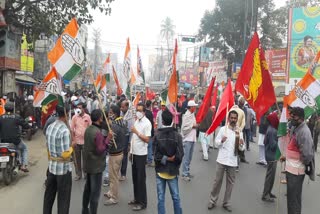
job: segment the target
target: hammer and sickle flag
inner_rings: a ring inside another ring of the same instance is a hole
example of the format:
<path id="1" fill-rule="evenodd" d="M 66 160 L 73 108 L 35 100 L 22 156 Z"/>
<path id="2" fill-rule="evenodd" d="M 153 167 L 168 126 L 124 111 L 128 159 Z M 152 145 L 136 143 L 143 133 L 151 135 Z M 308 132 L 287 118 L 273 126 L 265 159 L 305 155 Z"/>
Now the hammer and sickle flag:
<path id="1" fill-rule="evenodd" d="M 276 102 L 276 98 L 273 86 L 263 50 L 260 44 L 260 41 L 257 32 L 255 32 L 252 39 L 250 43 L 246 54 L 237 80 L 235 86 L 236 91 L 242 94 L 248 103 L 256 113 L 257 122 L 260 124 L 260 119 L 263 114 Z"/>

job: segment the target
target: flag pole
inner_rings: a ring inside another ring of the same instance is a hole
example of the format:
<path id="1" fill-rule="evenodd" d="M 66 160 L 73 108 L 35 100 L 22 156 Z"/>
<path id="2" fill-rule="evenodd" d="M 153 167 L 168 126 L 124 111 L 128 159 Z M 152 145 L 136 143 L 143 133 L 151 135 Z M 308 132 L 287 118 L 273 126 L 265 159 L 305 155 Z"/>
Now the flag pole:
<path id="1" fill-rule="evenodd" d="M 109 132 L 111 131 L 112 132 L 108 119 L 106 116 L 105 112 L 102 107 L 102 103 L 101 98 L 99 95 L 100 95 L 98 92 L 97 88 L 96 87 L 94 83 L 94 88 L 98 98 L 99 104 L 99 109 L 101 110 L 106 121 L 106 122 Z M 112 142 L 114 145 L 117 150 L 117 144 L 116 144 L 114 139 L 114 135 L 112 133 Z M 93 73 L 91 69 L 89 69 L 90 75 L 93 82 L 94 82 L 94 78 Z"/>
<path id="2" fill-rule="evenodd" d="M 229 102 L 227 103 L 226 114 L 226 120 L 225 124 L 226 122 L 225 136 L 227 136 L 228 122 L 228 117 L 227 119 L 228 115 L 229 107 Z"/>

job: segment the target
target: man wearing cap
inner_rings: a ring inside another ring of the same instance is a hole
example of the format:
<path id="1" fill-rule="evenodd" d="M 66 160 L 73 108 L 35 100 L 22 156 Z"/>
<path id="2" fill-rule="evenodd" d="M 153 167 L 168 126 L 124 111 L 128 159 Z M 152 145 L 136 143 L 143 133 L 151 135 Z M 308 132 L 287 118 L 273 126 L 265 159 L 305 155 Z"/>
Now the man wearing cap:
<path id="1" fill-rule="evenodd" d="M 161 109 L 157 112 L 156 121 L 156 125 L 157 129 L 158 129 L 162 128 L 163 124 L 162 123 L 162 113 L 166 108 L 165 102 L 163 101 L 161 101 Z"/>
<path id="2" fill-rule="evenodd" d="M 195 114 L 194 113 L 198 104 L 196 104 L 194 100 L 189 100 L 188 103 L 187 110 L 185 114 L 183 115 L 182 120 L 181 132 L 183 141 L 184 153 L 183 163 L 182 165 L 183 169 L 182 174 L 182 179 L 186 181 L 190 181 L 191 180 L 190 171 L 190 165 L 192 158 L 194 146 L 194 144 L 196 141 L 196 129 L 199 125 L 196 122 Z"/>
<path id="3" fill-rule="evenodd" d="M 293 107 L 290 112 L 290 119 L 292 127 L 290 133 L 290 141 L 286 149 L 286 157 L 281 157 L 279 161 L 286 161 L 285 167 L 287 183 L 287 202 L 288 214 L 301 214 L 301 208 L 302 188 L 305 174 L 309 175 L 310 179 L 314 181 L 314 150 L 313 141 L 310 130 L 304 120 L 304 109 L 297 107 Z"/>

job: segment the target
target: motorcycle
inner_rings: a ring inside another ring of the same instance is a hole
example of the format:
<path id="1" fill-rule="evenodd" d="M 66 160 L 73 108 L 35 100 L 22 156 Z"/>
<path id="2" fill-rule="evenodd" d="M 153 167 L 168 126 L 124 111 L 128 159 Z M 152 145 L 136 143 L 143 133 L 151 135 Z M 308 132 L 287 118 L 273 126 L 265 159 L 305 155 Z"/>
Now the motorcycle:
<path id="1" fill-rule="evenodd" d="M 22 132 L 22 136 L 27 138 L 27 139 L 29 142 L 32 138 L 32 134 L 33 136 L 36 132 L 38 128 L 36 124 L 35 117 L 33 116 L 29 116 L 25 119 L 28 124 L 31 128 L 29 129 L 23 129 Z"/>
<path id="2" fill-rule="evenodd" d="M 0 143 L 0 172 L 2 172 L 4 183 L 7 185 L 9 185 L 17 175 L 18 171 L 20 167 L 20 163 L 17 150 L 16 149 L 14 145 L 9 143 Z"/>

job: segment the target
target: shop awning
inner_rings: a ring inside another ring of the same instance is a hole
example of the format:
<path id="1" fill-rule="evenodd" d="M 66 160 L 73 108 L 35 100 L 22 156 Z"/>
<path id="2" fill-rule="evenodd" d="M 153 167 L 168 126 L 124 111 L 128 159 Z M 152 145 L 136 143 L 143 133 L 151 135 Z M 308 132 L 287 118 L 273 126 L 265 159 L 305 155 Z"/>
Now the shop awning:
<path id="1" fill-rule="evenodd" d="M 21 83 L 19 84 L 33 85 L 37 84 L 37 81 L 31 77 L 27 75 L 23 74 L 16 74 L 15 76 L 16 82 Z"/>

